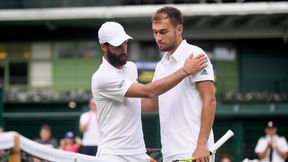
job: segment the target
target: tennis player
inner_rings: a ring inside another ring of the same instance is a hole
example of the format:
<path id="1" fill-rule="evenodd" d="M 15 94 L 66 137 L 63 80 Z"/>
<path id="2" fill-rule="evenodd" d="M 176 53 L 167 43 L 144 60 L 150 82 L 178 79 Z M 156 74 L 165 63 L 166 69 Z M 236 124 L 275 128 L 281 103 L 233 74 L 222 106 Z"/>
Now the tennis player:
<path id="1" fill-rule="evenodd" d="M 128 40 L 132 38 L 128 35 L 120 24 L 115 22 L 105 22 L 100 28 L 98 32 L 100 47 L 103 52 L 103 56 L 102 63 L 97 71 L 92 75 L 92 91 L 97 107 L 97 115 L 99 122 L 100 135 L 98 149 L 96 157 L 100 160 L 112 162 L 149 162 L 152 160 L 146 153 L 146 151 L 143 136 L 141 120 L 141 106 L 140 97 L 153 98 L 161 94 L 170 89 L 189 75 L 198 71 L 207 66 L 207 57 L 203 55 L 200 55 L 196 57 L 191 56 L 187 58 L 186 62 L 170 75 L 164 78 L 145 85 L 137 83 L 137 68 L 135 64 L 127 60 L 127 48 Z"/>
<path id="2" fill-rule="evenodd" d="M 198 72 L 187 77 L 175 87 L 163 94 L 153 100 L 143 99 L 143 103 L 150 106 L 145 111 L 156 111 L 159 102 L 159 114 L 160 122 L 162 151 L 164 162 L 169 162 L 183 158 L 195 157 L 197 162 L 204 162 L 209 161 L 209 152 L 208 148 L 212 146 L 214 142 L 214 139 L 212 129 L 216 108 L 216 102 L 214 88 L 214 74 L 211 62 L 208 60 L 208 66 Z M 182 38 L 183 26 L 183 17 L 181 12 L 177 9 L 173 7 L 163 7 L 156 11 L 152 18 L 152 28 L 155 40 L 160 50 L 166 53 L 156 66 L 153 81 L 156 81 L 174 73 L 178 68 L 183 66 L 185 61 L 192 52 L 195 56 L 205 53 L 201 48 L 190 44 Z"/>

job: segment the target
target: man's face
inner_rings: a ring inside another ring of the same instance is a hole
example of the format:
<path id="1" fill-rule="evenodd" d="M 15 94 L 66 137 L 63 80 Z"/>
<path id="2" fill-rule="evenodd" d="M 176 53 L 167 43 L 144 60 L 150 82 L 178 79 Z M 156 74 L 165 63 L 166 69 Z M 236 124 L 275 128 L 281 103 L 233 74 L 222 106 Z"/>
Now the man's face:
<path id="1" fill-rule="evenodd" d="M 117 67 L 125 65 L 127 61 L 127 45 L 128 41 L 123 42 L 121 45 L 120 45 L 116 47 L 109 44 L 107 46 L 107 55 L 109 63 L 115 67 Z"/>
<path id="2" fill-rule="evenodd" d="M 177 41 L 180 37 L 181 38 L 182 29 L 182 25 L 179 25 L 175 27 L 171 24 L 169 19 L 167 18 L 163 18 L 165 19 L 160 19 L 162 20 L 152 22 L 152 29 L 154 34 L 154 38 L 160 50 L 161 51 L 165 52 L 168 51 L 172 51 L 176 50 L 177 46 Z"/>
<path id="3" fill-rule="evenodd" d="M 46 142 L 47 141 L 51 138 L 51 131 L 47 129 L 41 129 L 40 133 L 40 137 L 42 141 Z"/>
<path id="4" fill-rule="evenodd" d="M 277 132 L 277 128 L 273 127 L 269 128 L 266 128 L 265 131 L 267 135 L 272 136 L 276 134 Z"/>

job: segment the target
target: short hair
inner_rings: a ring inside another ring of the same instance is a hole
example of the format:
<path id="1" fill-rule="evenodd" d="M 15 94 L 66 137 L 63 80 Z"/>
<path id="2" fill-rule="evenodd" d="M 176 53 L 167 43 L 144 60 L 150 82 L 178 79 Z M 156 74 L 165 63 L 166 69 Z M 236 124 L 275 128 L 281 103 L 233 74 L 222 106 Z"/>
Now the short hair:
<path id="1" fill-rule="evenodd" d="M 46 130 L 51 131 L 51 129 L 49 125 L 45 124 L 41 126 L 40 130 L 44 130 L 42 129 Z"/>
<path id="2" fill-rule="evenodd" d="M 168 18 L 173 26 L 182 25 L 183 25 L 183 17 L 181 11 L 174 7 L 167 7 L 169 6 L 158 9 L 154 15 L 153 15 L 151 19 L 152 23 L 155 22 L 160 21 L 160 20 Z"/>

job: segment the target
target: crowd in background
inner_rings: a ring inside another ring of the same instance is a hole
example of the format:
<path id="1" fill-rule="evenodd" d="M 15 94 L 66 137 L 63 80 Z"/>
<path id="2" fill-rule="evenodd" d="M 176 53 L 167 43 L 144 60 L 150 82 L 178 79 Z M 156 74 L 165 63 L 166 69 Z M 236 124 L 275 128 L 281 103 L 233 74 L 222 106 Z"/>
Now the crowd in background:
<path id="1" fill-rule="evenodd" d="M 41 144 L 51 148 L 53 148 L 66 151 L 71 152 L 79 153 L 80 148 L 82 144 L 82 141 L 80 137 L 79 136 L 75 136 L 75 134 L 71 131 L 66 132 L 60 140 L 57 140 L 57 139 L 53 137 L 52 131 L 50 126 L 46 124 L 42 125 L 39 131 L 39 137 L 35 138 L 34 141 Z M 22 157 L 24 161 L 31 162 L 47 162 L 47 161 L 38 157 L 35 157 L 24 152 L 21 152 L 21 157 Z"/>
<path id="2" fill-rule="evenodd" d="M 89 111 L 82 113 L 80 117 L 79 124 L 79 129 L 83 136 L 82 140 L 79 136 L 75 135 L 73 131 L 67 131 L 59 141 L 53 136 L 52 129 L 49 124 L 43 124 L 40 128 L 38 137 L 33 140 L 38 143 L 39 143 L 48 147 L 57 149 L 65 151 L 84 154 L 88 155 L 95 156 L 97 152 L 99 131 L 98 128 L 98 121 L 96 115 L 96 105 L 94 100 L 90 97 L 89 104 Z M 39 157 L 34 157 L 22 151 L 21 155 L 23 159 L 28 162 L 47 162 Z M 6 155 L 4 150 L 0 150 L 0 162 L 3 158 Z M 0 133 L 4 132 L 4 128 L 0 126 Z"/>
<path id="3" fill-rule="evenodd" d="M 45 124 L 41 127 L 39 133 L 39 137 L 34 140 L 34 141 L 47 146 L 50 147 L 70 152 L 80 153 L 88 155 L 95 156 L 97 152 L 98 140 L 99 133 L 98 126 L 98 121 L 96 115 L 96 106 L 95 101 L 91 98 L 90 97 L 89 104 L 89 111 L 85 112 L 80 116 L 79 125 L 79 129 L 82 134 L 83 132 L 83 136 L 82 140 L 79 136 L 75 136 L 75 134 L 71 131 L 66 132 L 62 139 L 59 140 L 59 146 L 57 141 L 52 135 L 52 131 L 49 125 Z M 33 157 L 33 162 L 42 162 L 43 160 Z"/>
<path id="4" fill-rule="evenodd" d="M 80 153 L 95 156 L 97 151 L 97 139 L 89 143 L 86 138 L 85 144 L 83 144 L 83 140 L 78 136 L 74 136 L 76 135 L 71 131 L 66 132 L 63 136 L 63 138 L 58 141 L 57 139 L 53 137 L 52 131 L 50 125 L 45 124 L 40 127 L 39 132 L 39 137 L 35 138 L 34 141 L 52 148 L 58 149 L 71 152 Z M 273 159 L 272 162 L 276 162 L 285 161 L 288 157 L 288 145 L 285 137 L 277 135 L 277 128 L 273 121 L 269 121 L 266 126 L 264 130 L 265 134 L 261 137 L 259 139 L 255 148 L 255 154 L 257 155 L 260 162 L 269 160 Z M 87 131 L 93 124 L 89 126 L 89 124 L 92 118 L 93 113 L 96 109 L 95 102 L 91 99 L 89 102 L 90 111 L 86 112 L 81 115 L 79 124 L 80 128 L 80 132 L 85 134 L 85 130 Z M 46 162 L 46 161 L 37 157 L 34 157 L 23 152 L 22 153 L 22 157 L 25 161 L 32 162 Z M 225 154 L 220 156 L 220 162 L 233 162 L 233 157 L 227 154 Z M 0 159 L 8 158 L 7 151 L 0 150 Z M 85 146 L 89 146 L 88 148 L 92 149 L 92 153 L 86 150 L 82 151 Z M 0 133 L 4 132 L 4 127 L 0 127 Z M 247 161 L 252 161 L 254 160 L 244 159 Z M 97 136 L 96 134 L 91 136 Z"/>
<path id="5" fill-rule="evenodd" d="M 5 92 L 4 97 L 5 102 L 21 102 L 19 103 L 32 102 L 55 101 L 68 101 L 72 100 L 77 101 L 85 101 L 89 100 L 91 94 L 91 90 L 87 89 L 70 90 L 58 92 L 55 92 L 50 89 L 41 89 L 25 90 L 14 88 L 10 88 L 12 89 Z M 226 92 L 216 93 L 217 99 L 219 102 L 226 103 L 270 103 L 276 102 L 274 103 L 288 102 L 288 95 L 287 91 L 277 92 L 279 91 L 247 91 L 243 92 L 239 91 L 224 91 Z"/>

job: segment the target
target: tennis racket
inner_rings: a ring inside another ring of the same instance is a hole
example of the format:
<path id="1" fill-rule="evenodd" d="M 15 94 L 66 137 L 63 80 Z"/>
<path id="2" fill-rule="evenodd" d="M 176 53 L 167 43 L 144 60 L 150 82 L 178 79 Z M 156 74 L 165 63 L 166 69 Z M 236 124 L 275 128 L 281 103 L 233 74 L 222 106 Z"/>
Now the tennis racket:
<path id="1" fill-rule="evenodd" d="M 214 154 L 218 148 L 222 146 L 226 141 L 234 135 L 234 133 L 230 130 L 228 130 L 213 146 L 209 149 L 210 155 Z M 190 158 L 185 158 L 172 161 L 173 162 L 191 162 L 195 161 L 195 158 L 193 157 L 188 157 Z"/>

